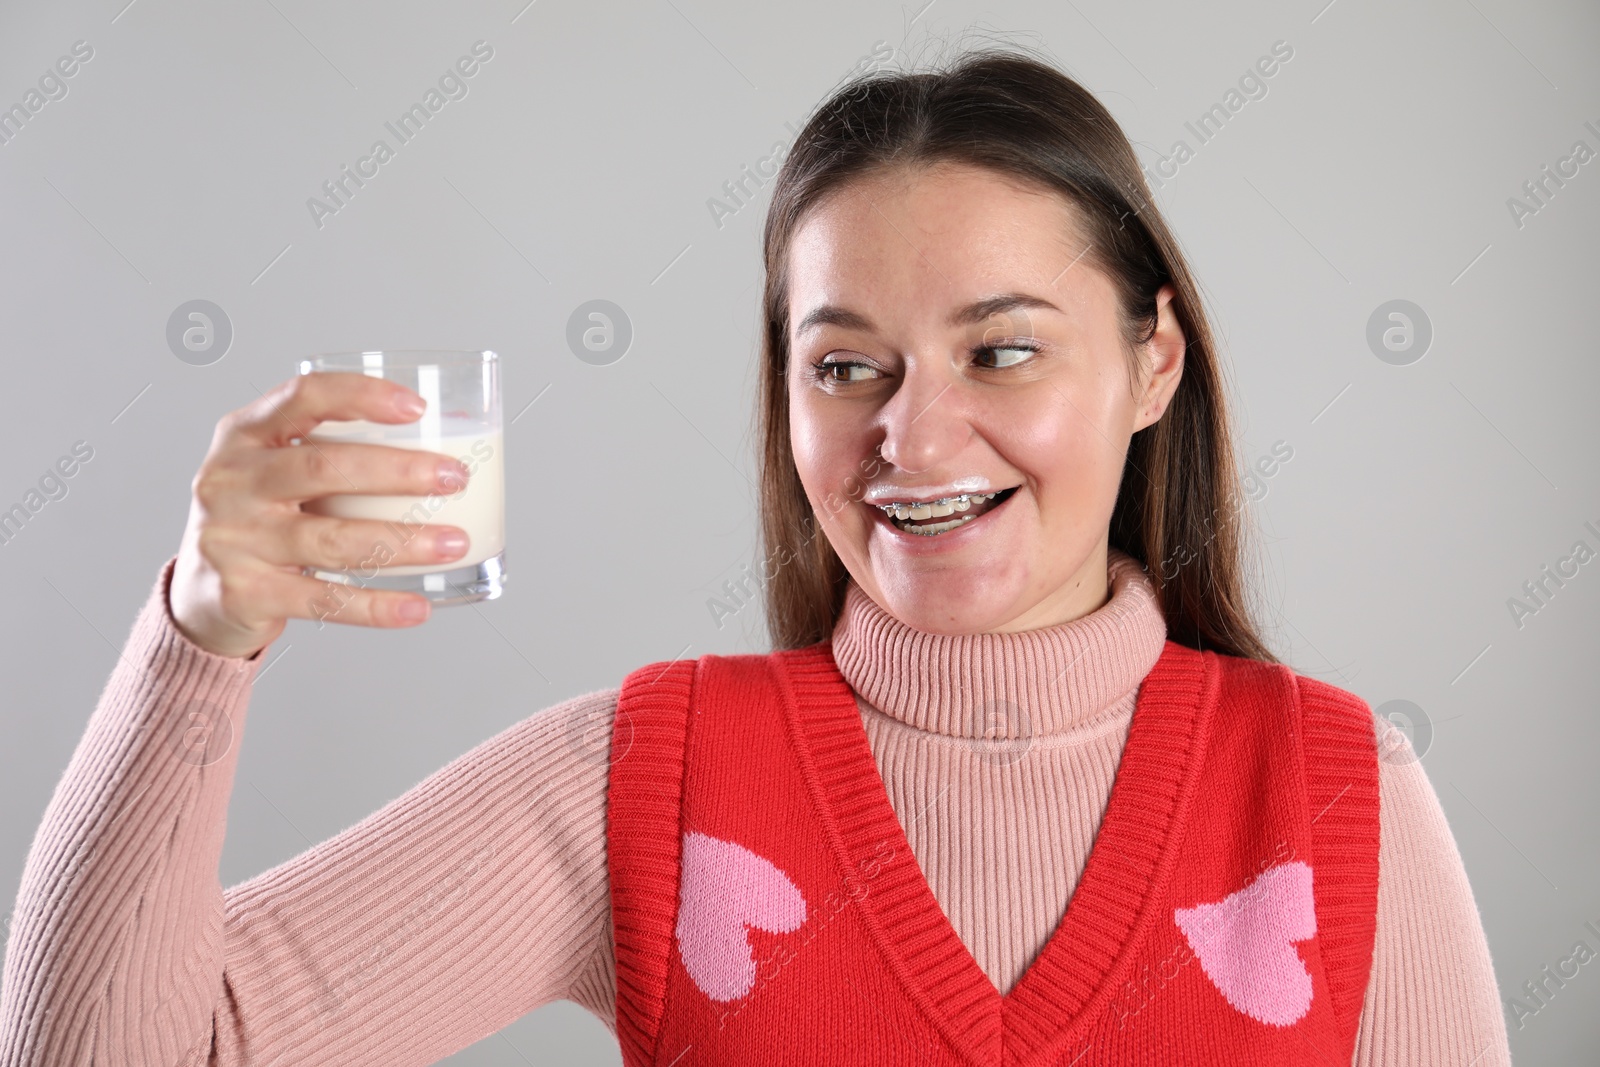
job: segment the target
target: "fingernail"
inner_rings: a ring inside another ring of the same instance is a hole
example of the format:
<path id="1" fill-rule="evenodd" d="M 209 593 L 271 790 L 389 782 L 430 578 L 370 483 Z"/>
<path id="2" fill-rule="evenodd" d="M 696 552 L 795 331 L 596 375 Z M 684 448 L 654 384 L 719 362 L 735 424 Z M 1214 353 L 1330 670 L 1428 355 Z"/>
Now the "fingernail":
<path id="1" fill-rule="evenodd" d="M 468 473 L 464 465 L 454 459 L 444 459 L 439 462 L 436 475 L 439 486 L 452 493 L 460 491 L 465 487 L 468 479 Z"/>
<path id="2" fill-rule="evenodd" d="M 424 621 L 430 615 L 431 605 L 424 599 L 407 599 L 398 606 L 397 613 L 402 621 L 412 623 Z"/>
<path id="3" fill-rule="evenodd" d="M 438 535 L 435 541 L 435 547 L 438 554 L 444 557 L 452 557 L 462 554 L 466 549 L 469 542 L 467 537 L 463 532 L 449 531 Z"/>
<path id="4" fill-rule="evenodd" d="M 426 409 L 426 403 L 421 397 L 411 393 L 401 393 L 396 396 L 394 403 L 395 408 L 402 416 L 415 417 L 421 414 Z"/>

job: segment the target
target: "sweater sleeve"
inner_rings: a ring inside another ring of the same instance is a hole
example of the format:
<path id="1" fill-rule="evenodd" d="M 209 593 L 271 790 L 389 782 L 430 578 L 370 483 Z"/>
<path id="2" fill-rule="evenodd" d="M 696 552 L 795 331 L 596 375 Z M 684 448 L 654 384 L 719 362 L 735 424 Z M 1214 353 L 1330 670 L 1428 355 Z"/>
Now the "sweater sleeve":
<path id="1" fill-rule="evenodd" d="M 1503 1067 L 1511 1063 L 1506 1026 L 1486 937 L 1465 868 L 1438 797 L 1408 739 L 1387 721 L 1374 713 L 1379 755 L 1379 882 L 1373 962 L 1359 1023 L 1353 1064 L 1358 1067 Z"/>
<path id="2" fill-rule="evenodd" d="M 541 1003 L 570 997 L 599 1012 L 612 1002 L 604 830 L 609 730 L 618 691 L 588 693 L 531 715 L 457 758 L 362 821 L 262 874 L 225 890 L 217 879 L 226 813 L 251 687 L 263 659 L 217 656 L 191 643 L 172 620 L 168 598 L 174 558 L 168 558 L 36 831 L 22 875 L 0 990 L 0 1066 L 117 1062 L 139 1067 L 343 1064 L 348 1067 L 428 1065 L 494 1032 Z"/>

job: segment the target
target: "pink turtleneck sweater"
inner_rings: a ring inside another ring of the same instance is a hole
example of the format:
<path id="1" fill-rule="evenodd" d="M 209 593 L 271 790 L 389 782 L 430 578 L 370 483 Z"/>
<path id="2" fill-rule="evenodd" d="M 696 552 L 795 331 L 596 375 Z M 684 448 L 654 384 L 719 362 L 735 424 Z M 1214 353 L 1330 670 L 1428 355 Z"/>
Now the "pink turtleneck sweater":
<path id="1" fill-rule="evenodd" d="M 217 877 L 226 813 L 252 682 L 264 659 L 219 657 L 194 645 L 175 627 L 168 600 L 173 560 L 166 561 L 40 825 L 23 873 L 0 989 L 0 1067 L 117 1062 L 139 1067 L 341 1064 L 350 1067 L 433 1064 L 555 998 L 580 1002 L 614 1030 L 614 982 L 605 845 L 606 751 L 572 739 L 609 737 L 618 689 L 587 693 L 535 713 L 470 750 L 352 827 L 246 882 L 224 888 Z M 1145 574 L 1128 556 L 1112 554 L 1109 603 L 1079 620 L 1021 634 L 943 637 L 909 629 L 852 585 L 833 636 L 837 664 L 854 690 L 887 794 L 932 891 L 975 960 L 1003 992 L 1017 981 L 1064 913 L 1098 832 L 1143 678 L 1159 656 L 1166 631 Z M 1374 721 L 1380 740 L 1380 876 L 1375 952 L 1353 1063 L 1389 1067 L 1509 1064 L 1506 1030 L 1481 919 L 1436 794 L 1403 737 Z M 231 720 L 233 742 L 219 758 L 178 758 L 173 740 L 196 701 L 217 707 Z M 1002 708 L 999 693 L 1026 695 Z"/>

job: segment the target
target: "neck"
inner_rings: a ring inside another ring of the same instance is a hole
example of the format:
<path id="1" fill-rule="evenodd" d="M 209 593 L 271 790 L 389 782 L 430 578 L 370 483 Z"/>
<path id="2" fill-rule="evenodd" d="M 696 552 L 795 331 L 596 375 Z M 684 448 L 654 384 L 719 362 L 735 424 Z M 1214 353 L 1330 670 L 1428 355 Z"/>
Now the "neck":
<path id="1" fill-rule="evenodd" d="M 1009 739 L 1067 730 L 1095 720 L 1134 691 L 1160 655 L 1166 639 L 1165 623 L 1151 581 L 1137 560 L 1109 548 L 1105 573 L 1109 596 L 1100 593 L 1095 605 L 1066 621 L 1019 631 L 940 636 L 916 630 L 888 613 L 852 581 L 832 637 L 833 654 L 842 673 L 859 697 L 878 710 L 924 730 L 957 736 Z"/>

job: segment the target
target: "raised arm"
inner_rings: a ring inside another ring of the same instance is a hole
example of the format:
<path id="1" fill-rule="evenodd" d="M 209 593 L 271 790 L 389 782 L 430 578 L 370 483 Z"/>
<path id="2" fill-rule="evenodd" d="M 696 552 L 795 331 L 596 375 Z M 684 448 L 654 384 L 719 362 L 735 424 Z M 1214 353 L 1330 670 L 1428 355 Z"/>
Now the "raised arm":
<path id="1" fill-rule="evenodd" d="M 458 490 L 465 472 L 435 466 L 450 457 L 371 444 L 296 445 L 320 419 L 413 420 L 396 401 L 416 395 L 393 383 L 352 373 L 298 377 L 221 420 L 199 474 L 181 550 L 164 565 L 41 822 L 25 864 L 0 987 L 0 1067 L 99 1063 L 281 1067 L 338 1062 L 347 1066 L 430 1064 L 551 999 L 573 996 L 609 1020 L 610 953 L 604 835 L 607 758 L 616 690 L 595 692 L 532 715 L 458 758 L 368 818 L 272 870 L 226 891 L 217 880 L 227 806 L 261 653 L 292 617 L 325 617 L 323 584 L 302 575 L 303 566 L 354 567 L 387 532 L 376 521 L 308 515 L 300 503 L 331 492 L 420 493 Z M 415 594 L 353 587 L 331 621 L 379 627 L 414 625 L 396 609 L 427 602 Z M 397 565 L 456 559 L 438 540 L 449 527 L 421 526 L 388 557 Z"/>
<path id="2" fill-rule="evenodd" d="M 226 810 L 258 660 L 217 656 L 193 644 L 175 627 L 164 598 L 174 562 L 167 561 L 41 823 L 24 869 L 0 995 L 0 1062 L 10 1067 L 112 1062 L 138 1066 L 291 1067 L 335 1062 L 351 1067 L 431 1064 L 555 998 L 577 999 L 611 1023 L 609 908 L 604 848 L 606 761 L 616 690 L 589 693 L 535 713 L 465 753 L 360 822 L 273 869 L 225 890 L 217 879 Z M 209 733 L 190 715 L 201 708 L 212 719 Z"/>

